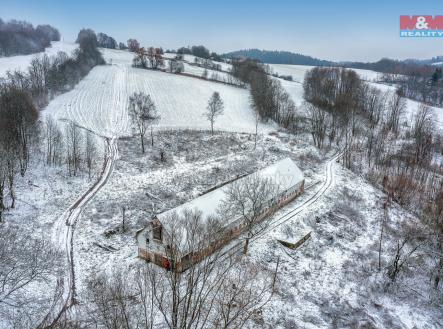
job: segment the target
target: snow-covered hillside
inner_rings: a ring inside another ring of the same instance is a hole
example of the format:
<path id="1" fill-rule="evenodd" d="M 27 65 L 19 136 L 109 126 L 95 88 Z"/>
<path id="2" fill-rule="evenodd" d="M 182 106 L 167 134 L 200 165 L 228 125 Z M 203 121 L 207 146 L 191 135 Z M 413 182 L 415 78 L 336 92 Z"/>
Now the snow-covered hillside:
<path id="1" fill-rule="evenodd" d="M 102 136 L 124 136 L 131 133 L 127 109 L 129 96 L 135 92 L 144 92 L 150 95 L 157 106 L 161 117 L 158 127 L 163 129 L 178 128 L 209 129 L 209 124 L 204 115 L 208 101 L 213 92 L 219 92 L 224 103 L 224 114 L 218 118 L 215 124 L 215 130 L 246 132 L 255 132 L 255 117 L 250 106 L 248 90 L 185 76 L 158 71 L 140 69 L 131 67 L 133 55 L 126 51 L 102 49 L 105 58 L 109 65 L 95 67 L 73 90 L 52 100 L 48 106 L 46 112 L 62 120 L 70 120 Z M 270 127 L 263 125 L 260 130 L 265 131 Z"/>
<path id="2" fill-rule="evenodd" d="M 59 41 L 51 42 L 51 47 L 46 48 L 44 52 L 33 54 L 8 57 L 0 57 L 0 78 L 5 76 L 8 71 L 21 70 L 23 71 L 27 69 L 30 64 L 31 60 L 36 56 L 43 55 L 41 54 L 45 53 L 50 56 L 55 55 L 61 51 L 65 52 L 69 55 L 76 49 L 78 48 L 78 44 Z"/>
<path id="3" fill-rule="evenodd" d="M 307 71 L 311 70 L 313 66 L 278 64 L 270 64 L 270 66 L 274 72 L 280 75 L 288 75 L 292 76 L 293 82 L 280 79 L 283 86 L 298 106 L 303 102 L 303 85 L 304 77 Z M 377 82 L 380 74 L 381 73 L 373 71 L 360 69 L 352 69 L 360 75 L 361 79 L 368 82 L 373 86 L 381 90 L 395 92 L 395 86 Z M 421 103 L 413 100 L 407 99 L 407 105 L 406 120 L 409 121 L 417 111 Z M 433 107 L 436 123 L 443 130 L 443 108 Z"/>

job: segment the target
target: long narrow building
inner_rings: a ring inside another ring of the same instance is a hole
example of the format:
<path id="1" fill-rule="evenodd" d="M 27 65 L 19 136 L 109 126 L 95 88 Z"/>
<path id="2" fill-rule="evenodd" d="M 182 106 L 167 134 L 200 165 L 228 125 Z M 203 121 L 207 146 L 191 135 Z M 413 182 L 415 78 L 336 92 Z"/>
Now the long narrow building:
<path id="1" fill-rule="evenodd" d="M 206 221 L 219 216 L 220 205 L 226 197 L 226 190 L 230 184 L 240 184 L 248 176 L 244 176 L 220 187 L 212 190 L 196 198 L 177 207 L 157 215 L 152 218 L 148 225 L 137 232 L 136 237 L 138 245 L 138 254 L 140 258 L 147 260 L 165 268 L 180 271 L 186 270 L 191 264 L 199 261 L 239 236 L 244 232 L 246 226 L 242 218 L 222 218 L 222 228 L 215 241 L 208 241 L 207 246 L 196 251 L 187 249 L 184 244 L 176 240 L 174 246 L 167 244 L 168 229 L 174 220 L 190 211 L 200 212 L 202 220 Z M 291 159 L 285 158 L 252 174 L 264 179 L 268 179 L 278 187 L 276 195 L 270 195 L 267 201 L 267 206 L 257 218 L 257 222 L 264 220 L 276 210 L 282 207 L 294 199 L 304 191 L 304 177 L 302 172 Z M 173 262 L 170 254 L 173 248 L 175 257 Z M 177 249 L 179 256 L 177 260 Z"/>

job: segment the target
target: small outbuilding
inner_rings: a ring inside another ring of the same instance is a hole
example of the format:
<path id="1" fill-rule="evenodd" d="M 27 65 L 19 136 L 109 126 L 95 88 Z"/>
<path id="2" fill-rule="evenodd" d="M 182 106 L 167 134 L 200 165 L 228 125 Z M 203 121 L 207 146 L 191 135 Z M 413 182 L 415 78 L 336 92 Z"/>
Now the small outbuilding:
<path id="1" fill-rule="evenodd" d="M 180 248 L 180 246 L 170 246 L 165 243 L 171 219 L 176 215 L 181 215 L 187 211 L 196 211 L 200 212 L 204 221 L 217 216 L 221 203 L 226 197 L 225 192 L 229 184 L 239 184 L 247 176 L 243 176 L 228 183 L 218 188 L 213 189 L 198 197 L 175 208 L 154 216 L 147 226 L 137 231 L 136 235 L 139 257 L 162 267 L 180 272 L 186 270 L 192 263 L 196 263 L 239 236 L 246 227 L 241 218 L 223 218 L 222 230 L 215 241 L 208 241 L 207 247 L 197 253 L 192 250 L 182 250 L 179 259 L 173 262 L 168 255 L 171 248 Z M 256 172 L 259 177 L 270 180 L 279 187 L 275 195 L 270 195 L 265 209 L 260 215 L 259 220 L 264 220 L 275 211 L 293 200 L 304 191 L 304 177 L 302 172 L 291 159 L 286 158 Z"/>

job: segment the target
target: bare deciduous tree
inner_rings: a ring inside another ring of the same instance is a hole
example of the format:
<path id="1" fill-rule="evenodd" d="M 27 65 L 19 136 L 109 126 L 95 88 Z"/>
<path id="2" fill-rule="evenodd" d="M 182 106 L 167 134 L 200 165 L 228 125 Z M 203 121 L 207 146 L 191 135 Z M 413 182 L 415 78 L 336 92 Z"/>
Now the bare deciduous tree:
<path id="1" fill-rule="evenodd" d="M 76 176 L 81 166 L 82 156 L 81 147 L 83 139 L 83 135 L 81 130 L 76 124 L 71 122 L 67 125 L 66 130 L 66 141 L 67 163 L 69 175 Z"/>
<path id="2" fill-rule="evenodd" d="M 223 114 L 224 105 L 219 93 L 215 91 L 209 100 L 207 106 L 207 110 L 204 114 L 211 125 L 211 132 L 213 135 L 214 129 L 214 124 L 216 120 L 217 117 Z"/>
<path id="3" fill-rule="evenodd" d="M 255 174 L 251 174 L 239 181 L 234 182 L 228 186 L 225 192 L 226 196 L 220 207 L 220 213 L 224 216 L 229 216 L 243 221 L 245 225 L 246 233 L 244 248 L 243 253 L 247 254 L 250 239 L 259 234 L 267 228 L 268 222 L 263 219 L 265 212 L 269 215 L 273 208 L 273 204 L 270 204 L 270 199 L 278 194 L 279 186 L 270 178 L 263 178 Z"/>
<path id="4" fill-rule="evenodd" d="M 145 153 L 145 148 L 144 139 L 148 128 L 160 119 L 160 115 L 158 113 L 155 105 L 150 96 L 140 92 L 141 93 L 134 93 L 129 99 L 129 111 L 133 125 L 136 127 L 141 143 L 142 153 Z M 153 134 L 151 129 L 151 142 L 153 146 Z"/>
<path id="5" fill-rule="evenodd" d="M 403 226 L 399 227 L 396 233 L 400 235 L 397 239 L 394 249 L 391 253 L 391 259 L 388 265 L 387 270 L 387 275 L 392 282 L 396 281 L 397 277 L 409 264 L 416 255 L 425 242 L 423 234 L 418 228 L 414 227 Z"/>
<path id="6" fill-rule="evenodd" d="M 305 105 L 307 110 L 310 123 L 311 134 L 315 145 L 319 148 L 323 147 L 324 140 L 326 136 L 327 123 L 327 119 L 328 115 L 325 111 L 314 105 L 306 102 Z"/>
<path id="7" fill-rule="evenodd" d="M 44 299 L 37 295 L 33 296 L 29 294 L 28 287 L 39 283 L 41 288 L 48 284 L 48 280 L 50 276 L 56 274 L 60 264 L 60 257 L 59 253 L 55 251 L 46 239 L 36 239 L 25 236 L 16 228 L 0 226 L 0 317 L 6 320 L 1 313 L 13 310 L 12 317 L 31 316 L 42 307 L 46 307 Z M 11 316 L 10 312 L 7 317 Z"/>
<path id="8" fill-rule="evenodd" d="M 434 130 L 434 121 L 432 108 L 424 104 L 421 104 L 415 117 L 412 129 L 412 135 L 414 138 L 414 147 L 415 159 L 416 163 L 427 163 L 431 160 L 432 144 L 432 138 Z"/>
<path id="9" fill-rule="evenodd" d="M 94 170 L 95 162 L 95 155 L 97 151 L 96 140 L 94 135 L 89 131 L 87 131 L 86 134 L 85 156 L 86 165 L 88 170 L 88 176 L 90 180 L 91 178 L 93 168 Z"/>

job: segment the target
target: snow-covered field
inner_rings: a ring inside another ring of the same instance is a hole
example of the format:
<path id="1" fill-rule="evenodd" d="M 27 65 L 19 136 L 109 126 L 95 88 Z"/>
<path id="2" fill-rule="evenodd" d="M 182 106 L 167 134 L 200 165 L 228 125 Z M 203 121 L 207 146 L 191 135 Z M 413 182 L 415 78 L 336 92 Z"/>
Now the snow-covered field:
<path id="1" fill-rule="evenodd" d="M 22 71 L 26 70 L 29 66 L 32 59 L 36 56 L 43 55 L 41 54 L 45 53 L 50 56 L 56 55 L 57 53 L 61 51 L 65 52 L 69 55 L 76 49 L 78 48 L 78 44 L 59 41 L 55 42 L 52 42 L 50 47 L 46 48 L 44 52 L 33 54 L 8 57 L 0 57 L 0 78 L 5 76 L 8 71 L 20 70 Z"/>
<path id="2" fill-rule="evenodd" d="M 157 128 L 162 129 L 209 129 L 209 124 L 204 115 L 208 101 L 214 91 L 219 92 L 224 103 L 224 114 L 218 118 L 215 124 L 215 130 L 250 132 L 255 131 L 255 117 L 250 106 L 248 90 L 194 78 L 157 71 L 131 68 L 133 54 L 122 50 L 103 50 L 105 58 L 110 65 L 96 67 L 71 91 L 55 98 L 48 106 L 46 112 L 62 120 L 69 120 L 104 137 L 125 136 L 131 134 L 129 118 L 127 109 L 129 96 L 135 92 L 143 92 L 149 94 L 157 106 L 161 118 Z M 273 128 L 266 125 L 261 125 L 260 129 L 266 131 Z M 192 67 L 197 70 L 203 69 Z"/>
<path id="3" fill-rule="evenodd" d="M 254 148 L 254 138 L 250 133 L 255 131 L 255 119 L 250 103 L 248 90 L 194 78 L 156 71 L 131 68 L 133 54 L 126 51 L 102 49 L 107 65 L 95 67 L 73 90 L 52 100 L 44 113 L 59 119 L 72 121 L 102 137 L 121 137 L 114 152 L 111 165 L 112 173 L 104 179 L 99 191 L 84 207 L 76 209 L 81 219 L 76 225 L 74 248 L 77 286 L 80 293 L 89 274 L 130 266 L 138 262 L 134 232 L 144 224 L 151 214 L 167 210 L 193 198 L 210 188 L 237 175 L 256 170 L 289 155 L 303 170 L 307 187 L 325 179 L 324 163 L 335 152 L 324 153 L 313 146 L 308 133 L 295 136 L 283 133 L 271 125 L 260 125 L 258 148 Z M 407 285 L 394 287 L 397 293 L 385 293 L 380 283 L 384 280 L 375 269 L 376 249 L 379 224 L 383 214 L 381 203 L 384 195 L 360 177 L 331 163 L 331 187 L 306 209 L 279 226 L 274 228 L 251 244 L 250 258 L 262 266 L 274 268 L 278 259 L 280 266 L 277 292 L 263 314 L 264 324 L 273 328 L 442 328 L 443 319 L 426 297 L 416 295 Z M 17 189 L 20 196 L 17 209 L 9 211 L 7 220 L 18 224 L 27 220 L 26 234 L 43 234 L 47 237 L 72 202 L 92 184 L 85 177 L 77 178 L 67 177 L 61 169 L 47 168 L 41 164 L 31 169 L 28 178 L 20 179 Z M 155 146 L 141 156 L 137 138 L 132 137 L 128 112 L 128 99 L 131 94 L 140 91 L 150 94 L 158 108 L 161 118 L 155 136 Z M 294 81 L 279 80 L 298 106 L 302 103 L 304 73 L 313 67 L 292 65 L 271 65 L 280 75 L 293 75 Z M 219 91 L 225 105 L 224 114 L 216 121 L 215 130 L 225 131 L 212 136 L 199 130 L 208 130 L 209 124 L 203 115 L 209 98 L 214 91 Z M 315 194 L 318 188 L 315 184 L 307 192 L 272 217 L 271 222 L 291 211 Z M 286 250 L 276 240 L 281 239 L 293 242 L 312 231 L 312 238 L 297 251 Z M 405 218 L 413 219 L 407 212 L 395 206 L 391 215 L 392 225 Z M 425 275 L 418 277 L 416 290 L 423 292 L 428 286 Z M 32 55 L 27 63 L 19 60 L 1 64 L 9 70 L 15 65 L 28 66 Z M 374 80 L 377 73 L 365 70 L 357 70 L 365 80 Z M 412 116 L 420 103 L 408 100 L 408 116 Z M 126 208 L 126 231 L 121 233 L 122 207 Z M 186 64 L 186 69 L 199 76 L 203 69 Z M 393 91 L 394 87 L 371 82 L 380 89 Z M 439 122 L 443 125 L 443 110 L 435 109 Z M 165 151 L 166 162 L 160 160 L 159 149 Z M 33 224 L 39 227 L 34 233 Z M 194 58 L 186 56 L 191 63 Z"/>

